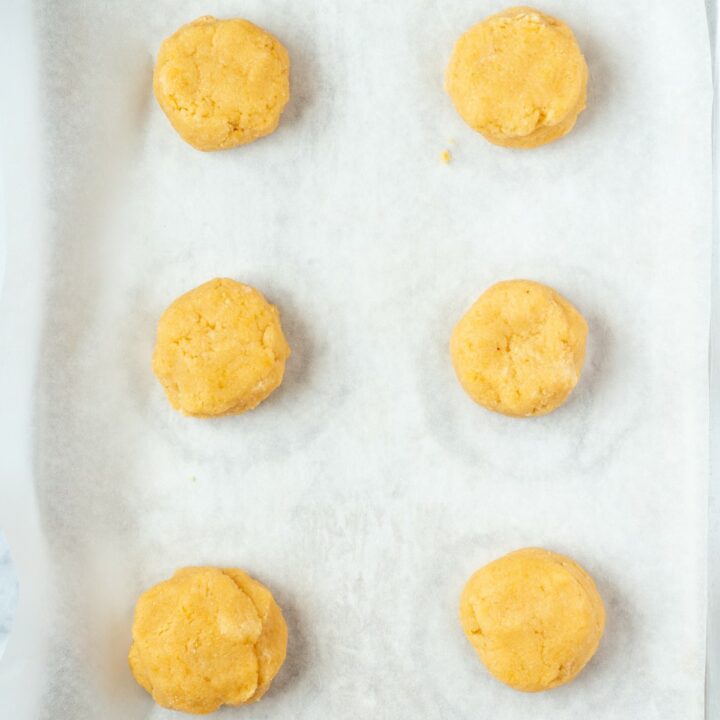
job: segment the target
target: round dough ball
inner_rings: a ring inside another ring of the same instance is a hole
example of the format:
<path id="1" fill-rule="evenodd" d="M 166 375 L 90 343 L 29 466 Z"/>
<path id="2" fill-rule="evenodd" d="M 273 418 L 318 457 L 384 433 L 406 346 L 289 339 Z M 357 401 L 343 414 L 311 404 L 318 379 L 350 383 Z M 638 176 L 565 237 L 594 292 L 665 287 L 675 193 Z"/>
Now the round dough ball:
<path id="1" fill-rule="evenodd" d="M 470 127 L 484 135 L 491 142 L 505 147 L 530 148 L 549 143 L 567 134 L 574 126 L 578 115 L 586 106 L 588 68 L 572 31 L 561 21 L 528 7 L 516 7 L 491 16 L 469 29 L 456 43 L 446 73 L 446 88 L 459 114 Z"/>
<path id="2" fill-rule="evenodd" d="M 172 406 L 184 414 L 197 417 L 208 417 L 241 413 L 254 408 L 274 391 L 281 383 L 290 349 L 283 334 L 277 309 L 268 303 L 259 291 L 230 279 L 219 278 L 209 281 L 181 296 L 168 307 L 159 320 L 156 343 L 152 361 L 153 371 L 162 384 Z"/>
<path id="3" fill-rule="evenodd" d="M 465 633 L 489 672 L 497 679 L 518 690 L 529 692 L 546 690 L 568 682 L 575 678 L 596 652 L 604 630 L 605 612 L 602 600 L 591 577 L 576 563 L 568 558 L 539 548 L 526 548 L 506 555 L 480 569 L 469 579 L 462 593 L 460 604 L 460 620 Z"/>
<path id="4" fill-rule="evenodd" d="M 155 67 L 153 85 L 156 98 L 173 126 L 183 139 L 198 150 L 208 151 L 226 149 L 251 142 L 274 131 L 289 97 L 289 59 L 287 51 L 275 37 L 244 19 L 219 20 L 209 16 L 200 18 L 182 27 L 162 43 Z"/>
<path id="5" fill-rule="evenodd" d="M 135 679 L 163 707 L 195 714 L 211 713 L 223 705 L 242 705 L 260 700 L 285 660 L 287 641 L 287 627 L 281 611 L 268 589 L 240 570 L 205 567 L 191 567 L 178 570 L 171 579 L 159 583 L 141 595 L 135 609 L 129 663 Z"/>
<path id="6" fill-rule="evenodd" d="M 546 414 L 563 404 L 577 383 L 583 366 L 588 328 L 583 316 L 564 298 L 550 287 L 528 280 L 513 280 L 497 283 L 483 293 L 458 323 L 453 332 L 450 345 L 452 360 L 459 381 L 471 398 L 488 409 L 515 417 L 526 417 Z"/>

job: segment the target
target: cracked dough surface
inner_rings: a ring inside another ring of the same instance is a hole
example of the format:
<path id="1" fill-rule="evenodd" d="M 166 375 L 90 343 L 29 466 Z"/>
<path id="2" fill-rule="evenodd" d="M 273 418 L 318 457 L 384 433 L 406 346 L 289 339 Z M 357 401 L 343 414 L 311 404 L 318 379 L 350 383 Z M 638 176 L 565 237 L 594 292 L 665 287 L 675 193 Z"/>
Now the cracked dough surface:
<path id="1" fill-rule="evenodd" d="M 205 283 L 178 298 L 168 307 L 159 320 L 156 343 L 152 361 L 153 371 L 163 386 L 172 406 L 184 414 L 199 417 L 208 417 L 241 413 L 254 408 L 265 399 L 281 384 L 290 350 L 283 334 L 277 309 L 267 301 L 259 291 L 231 279 L 219 278 Z"/>
<path id="2" fill-rule="evenodd" d="M 489 17 L 469 29 L 456 43 L 446 73 L 445 84 L 457 111 L 468 125 L 485 136 L 490 142 L 507 147 L 530 148 L 548 143 L 567 134 L 573 127 L 579 114 L 586 106 L 588 71 L 584 57 L 570 28 L 559 20 L 528 7 L 515 7 Z"/>
<path id="3" fill-rule="evenodd" d="M 547 414 L 564 403 L 579 380 L 584 360 L 588 327 L 582 315 L 564 298 L 550 287 L 528 280 L 510 280 L 493 285 L 481 295 L 454 328 L 450 345 L 452 361 L 459 381 L 471 398 L 488 409 L 515 417 L 526 417 Z"/>
<path id="4" fill-rule="evenodd" d="M 219 20 L 209 16 L 200 18 L 182 27 L 161 44 L 155 68 L 153 82 L 156 98 L 173 126 L 183 139 L 198 150 L 209 151 L 230 148 L 253 141 L 274 131 L 289 97 L 289 59 L 287 51 L 275 37 L 246 20 L 240 19 Z"/>
<path id="5" fill-rule="evenodd" d="M 549 689 L 568 682 L 575 678 L 596 652 L 604 629 L 605 617 L 604 605 L 592 579 L 587 572 L 571 559 L 543 549 L 527 548 L 510 553 L 478 570 L 467 583 L 462 593 L 460 604 L 460 620 L 466 635 L 490 673 L 497 679 L 518 690 L 532 692 Z"/>
<path id="6" fill-rule="evenodd" d="M 129 663 L 135 679 L 162 707 L 199 714 L 212 712 L 222 705 L 241 705 L 259 700 L 266 691 L 285 660 L 287 640 L 287 628 L 281 611 L 268 589 L 241 570 L 206 567 L 191 567 L 178 570 L 171 579 L 158 583 L 140 596 L 135 609 Z"/>

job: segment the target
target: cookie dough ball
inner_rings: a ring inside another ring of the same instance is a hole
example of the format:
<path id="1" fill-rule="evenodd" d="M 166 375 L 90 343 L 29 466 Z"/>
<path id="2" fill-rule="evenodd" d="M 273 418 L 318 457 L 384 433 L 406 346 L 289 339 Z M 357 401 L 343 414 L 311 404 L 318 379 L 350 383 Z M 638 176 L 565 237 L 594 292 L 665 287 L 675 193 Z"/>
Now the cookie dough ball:
<path id="1" fill-rule="evenodd" d="M 528 280 L 514 280 L 497 283 L 484 292 L 458 323 L 453 332 L 450 345 L 452 361 L 459 381 L 471 398 L 488 409 L 515 417 L 526 417 L 547 414 L 565 402 L 579 379 L 585 356 L 587 325 L 580 313 L 564 298 L 550 287 Z"/>
<path id="2" fill-rule="evenodd" d="M 188 292 L 173 302 L 160 318 L 152 364 L 154 372 L 164 388 L 171 405 L 184 414 L 197 417 L 208 417 L 241 413 L 254 408 L 274 391 L 281 383 L 290 349 L 283 334 L 277 309 L 266 301 L 259 291 L 230 279 L 221 278 L 212 280 Z"/>
<path id="3" fill-rule="evenodd" d="M 528 7 L 515 7 L 489 17 L 468 30 L 456 43 L 446 73 L 446 88 L 459 114 L 469 126 L 497 145 L 518 148 L 532 148 L 551 142 L 567 134 L 573 127 L 580 112 L 585 108 L 588 70 L 585 60 L 571 30 L 561 21 Z"/>
<path id="4" fill-rule="evenodd" d="M 178 570 L 171 579 L 159 583 L 141 595 L 135 609 L 129 663 L 135 679 L 163 707 L 190 713 L 200 714 L 213 712 L 222 705 L 242 705 L 260 700 L 285 660 L 287 641 L 287 628 L 281 611 L 268 589 L 240 570 L 205 567 L 192 567 Z"/>
<path id="5" fill-rule="evenodd" d="M 575 678 L 596 652 L 604 629 L 605 616 L 604 605 L 592 579 L 577 563 L 566 557 L 542 549 L 528 548 L 508 554 L 478 570 L 467 583 L 462 593 L 460 604 L 460 620 L 465 633 L 489 672 L 499 680 L 518 690 L 529 692 L 546 690 L 568 682 Z"/>
<path id="6" fill-rule="evenodd" d="M 274 131 L 289 97 L 289 60 L 287 51 L 275 37 L 244 19 L 219 20 L 212 17 L 202 17 L 182 27 L 161 44 L 155 68 L 153 82 L 155 96 L 174 128 L 187 143 L 200 150 L 209 151 L 230 148 L 251 142 Z"/>

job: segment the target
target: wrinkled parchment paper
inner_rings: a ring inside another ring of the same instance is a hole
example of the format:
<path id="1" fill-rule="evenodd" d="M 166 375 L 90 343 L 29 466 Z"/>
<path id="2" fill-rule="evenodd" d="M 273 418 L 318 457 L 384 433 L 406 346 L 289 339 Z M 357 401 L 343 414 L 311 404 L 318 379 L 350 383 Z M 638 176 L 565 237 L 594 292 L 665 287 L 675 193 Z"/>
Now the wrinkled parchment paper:
<path id="1" fill-rule="evenodd" d="M 495 2 L 276 0 L 37 3 L 15 26 L 3 25 L 7 100 L 2 143 L 9 259 L 2 305 L 4 454 L 2 518 L 20 573 L 20 610 L 0 672 L 0 715 L 17 720 L 171 718 L 134 684 L 126 665 L 132 609 L 138 593 L 183 565 L 206 564 L 241 566 L 273 588 L 291 630 L 287 664 L 260 705 L 222 712 L 223 718 L 302 718 L 699 719 L 703 715 L 707 462 L 707 366 L 710 236 L 710 62 L 703 2 L 544 0 L 540 8 L 564 18 L 576 32 L 590 67 L 589 105 L 571 136 L 543 149 L 519 153 L 491 146 L 461 123 L 442 89 L 442 75 L 454 41 L 468 26 L 502 7 Z M 592 573 L 607 604 L 607 631 L 596 658 L 576 682 L 543 695 L 521 695 L 488 678 L 461 632 L 455 606 L 468 574 L 503 552 L 536 544 L 573 556 Z M 174 414 L 149 369 L 156 319 L 175 296 L 218 274 L 256 285 L 279 307 L 293 353 L 282 388 L 257 410 L 236 418 L 200 422 Z M 520 421 L 485 413 L 465 396 L 454 377 L 446 348 L 453 324 L 486 285 L 514 276 L 549 282 L 573 301 L 590 321 L 589 353 L 582 381 L 568 405 L 546 418 Z M 160 41 L 181 24 L 203 14 L 247 17 L 279 36 L 292 58 L 292 99 L 277 133 L 249 147 L 202 155 L 179 140 L 151 96 L 152 62 Z M 439 162 L 445 148 L 453 152 L 450 166 Z"/>

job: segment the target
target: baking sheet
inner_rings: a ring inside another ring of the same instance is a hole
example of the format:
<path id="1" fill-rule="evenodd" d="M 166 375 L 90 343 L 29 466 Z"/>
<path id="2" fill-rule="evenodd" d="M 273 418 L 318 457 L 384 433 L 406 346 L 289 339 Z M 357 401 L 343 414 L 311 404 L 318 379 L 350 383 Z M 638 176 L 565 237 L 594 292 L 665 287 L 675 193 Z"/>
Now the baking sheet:
<path id="1" fill-rule="evenodd" d="M 720 236 L 720 211 L 717 170 L 720 165 L 720 146 L 718 142 L 720 123 L 717 90 L 714 94 L 713 113 L 713 160 L 714 164 L 712 294 L 710 381 L 710 412 L 711 434 L 710 450 L 711 470 L 709 493 L 708 532 L 708 594 L 706 682 L 706 719 L 720 715 L 720 561 L 720 486 L 718 482 L 720 462 L 720 313 L 720 256 L 718 240 Z M 713 83 L 717 89 L 719 65 L 718 48 L 718 9 L 716 0 L 706 0 L 713 69 Z"/>
<path id="2" fill-rule="evenodd" d="M 37 4 L 20 31 L 3 24 L 14 62 L 4 71 L 20 117 L 2 119 L 9 252 L 1 331 L 15 360 L 2 358 L 8 452 L 3 461 L 3 520 L 19 567 L 21 594 L 17 624 L 0 667 L 0 705 L 18 718 L 171 718 L 136 687 L 125 664 L 133 603 L 140 591 L 180 566 L 199 563 L 242 566 L 273 588 L 291 629 L 288 662 L 260 705 L 222 713 L 252 718 L 378 717 L 611 718 L 701 718 L 704 704 L 710 193 L 710 61 L 703 3 L 544 2 L 574 28 L 590 65 L 589 107 L 568 139 L 528 154 L 492 147 L 460 123 L 442 90 L 442 71 L 456 36 L 498 4 L 342 2 L 35 3 Z M 487 678 L 458 627 L 456 605 L 461 586 L 476 566 L 523 545 L 542 545 L 574 556 L 594 575 L 608 608 L 608 627 L 598 655 L 577 682 L 544 695 L 520 695 Z M 156 318 L 174 296 L 217 274 L 259 286 L 279 307 L 293 353 L 283 387 L 253 413 L 212 422 L 185 419 L 171 412 L 148 367 Z M 530 277 L 554 285 L 584 311 L 592 332 L 584 377 L 569 404 L 549 417 L 525 422 L 492 416 L 470 403 L 455 381 L 446 350 L 451 327 L 467 306 L 490 282 L 509 277 Z M 151 97 L 152 56 L 162 38 L 185 21 L 206 13 L 246 16 L 279 36 L 291 54 L 293 98 L 277 134 L 243 149 L 212 155 L 199 154 L 179 141 Z M 454 155 L 449 167 L 438 160 L 445 147 Z"/>

